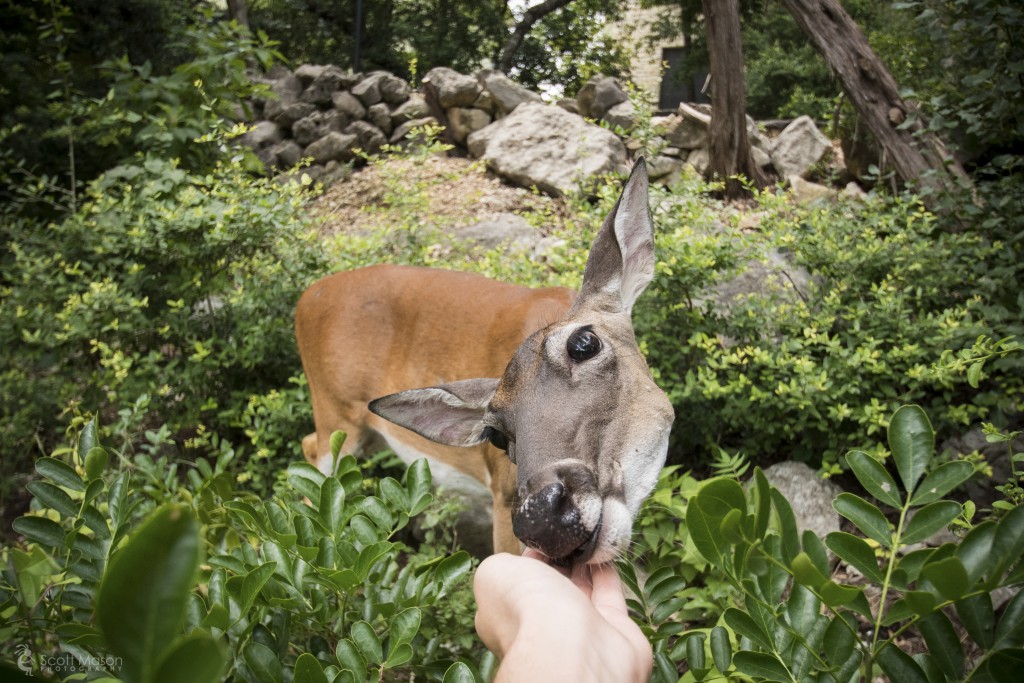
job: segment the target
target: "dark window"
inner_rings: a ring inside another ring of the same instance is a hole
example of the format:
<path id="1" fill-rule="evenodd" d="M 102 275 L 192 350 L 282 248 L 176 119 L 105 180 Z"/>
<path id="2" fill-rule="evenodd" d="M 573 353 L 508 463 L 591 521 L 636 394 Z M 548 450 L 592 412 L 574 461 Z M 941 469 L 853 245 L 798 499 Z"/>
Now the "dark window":
<path id="1" fill-rule="evenodd" d="M 709 98 L 701 92 L 708 74 L 705 69 L 695 72 L 686 63 L 686 58 L 689 52 L 689 47 L 662 48 L 662 62 L 667 65 L 661 79 L 659 98 L 659 110 L 675 110 L 680 102 L 710 102 Z"/>

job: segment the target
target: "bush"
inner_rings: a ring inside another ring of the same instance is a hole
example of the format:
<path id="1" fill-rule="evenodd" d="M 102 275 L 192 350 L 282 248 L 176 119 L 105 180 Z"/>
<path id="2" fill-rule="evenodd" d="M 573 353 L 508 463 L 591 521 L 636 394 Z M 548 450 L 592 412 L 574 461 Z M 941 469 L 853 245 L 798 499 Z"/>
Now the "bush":
<path id="1" fill-rule="evenodd" d="M 218 163 L 210 173 L 189 173 L 171 161 L 149 156 L 133 164 L 116 167 L 92 183 L 79 210 L 63 219 L 43 224 L 23 220 L 11 231 L 11 262 L 0 297 L 0 360 L 3 364 L 0 439 L 5 481 L 11 472 L 27 470 L 34 452 L 49 453 L 60 437 L 61 415 L 84 405 L 96 405 L 107 423 L 142 396 L 148 396 L 147 422 L 123 425 L 129 432 L 165 424 L 172 439 L 202 445 L 206 432 L 228 434 L 242 422 L 250 396 L 285 388 L 299 367 L 292 334 L 293 305 L 302 291 L 325 270 L 325 259 L 302 214 L 302 188 L 250 177 L 239 163 Z"/>
<path id="2" fill-rule="evenodd" d="M 338 458 L 334 475 L 327 477 L 305 462 L 291 464 L 275 498 L 267 501 L 246 488 L 236 488 L 229 469 L 234 453 L 225 450 L 214 462 L 200 458 L 179 477 L 179 466 L 168 459 L 101 447 L 95 419 L 83 428 L 76 447 L 64 458 L 42 458 L 35 463 L 39 479 L 28 486 L 34 497 L 33 511 L 15 521 L 14 530 L 28 539 L 22 548 L 3 548 L 0 598 L 2 657 L 10 662 L 27 651 L 32 669 L 64 679 L 78 671 L 105 671 L 129 683 L 144 681 L 241 679 L 252 681 L 358 681 L 405 676 L 441 681 L 449 667 L 467 673 L 455 660 L 482 651 L 460 645 L 472 629 L 466 581 L 473 564 L 466 553 L 442 554 L 426 545 L 415 550 L 393 539 L 432 503 L 431 480 L 426 460 L 412 464 L 400 481 L 389 477 L 369 482 L 352 457 Z M 335 457 L 343 438 L 334 438 Z M 443 600 L 449 610 L 432 609 Z"/>

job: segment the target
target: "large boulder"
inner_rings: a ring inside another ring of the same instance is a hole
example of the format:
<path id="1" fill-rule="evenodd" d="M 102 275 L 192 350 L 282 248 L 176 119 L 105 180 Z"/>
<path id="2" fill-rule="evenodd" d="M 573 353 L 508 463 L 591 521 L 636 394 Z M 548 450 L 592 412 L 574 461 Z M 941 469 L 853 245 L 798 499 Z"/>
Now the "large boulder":
<path id="1" fill-rule="evenodd" d="M 469 136 L 467 145 L 472 156 L 482 158 L 493 172 L 517 184 L 528 187 L 535 186 L 546 193 L 558 196 L 572 190 L 588 178 L 619 169 L 625 165 L 627 151 L 621 140 L 611 132 L 589 123 L 582 118 L 559 107 L 537 103 L 524 103 L 507 116 Z"/>
<path id="2" fill-rule="evenodd" d="M 392 126 L 397 127 L 411 120 L 424 118 L 430 114 L 429 108 L 423 95 L 419 93 L 411 93 L 409 99 L 391 111 L 391 118 Z"/>
<path id="3" fill-rule="evenodd" d="M 383 145 L 387 143 L 387 138 L 382 131 L 370 123 L 363 121 L 354 121 L 345 129 L 344 133 L 356 136 L 356 146 L 364 152 L 371 154 L 378 152 Z"/>
<path id="4" fill-rule="evenodd" d="M 496 70 L 483 70 L 476 73 L 477 77 L 483 88 L 490 96 L 494 108 L 499 115 L 506 115 L 525 102 L 542 102 L 540 95 L 514 82 L 503 73 Z M 481 108 L 479 103 L 474 103 L 474 107 Z"/>
<path id="5" fill-rule="evenodd" d="M 331 161 L 345 161 L 354 157 L 354 149 L 358 143 L 356 135 L 348 134 L 332 131 L 308 146 L 305 151 L 304 155 L 312 158 L 315 164 L 325 164 Z"/>
<path id="6" fill-rule="evenodd" d="M 336 110 L 318 111 L 295 122 L 292 128 L 293 137 L 300 145 L 308 145 L 331 132 L 341 132 L 350 121 L 344 113 Z"/>
<path id="7" fill-rule="evenodd" d="M 348 81 L 345 74 L 340 68 L 333 66 L 327 66 L 321 71 L 303 92 L 301 96 L 302 101 L 318 105 L 330 105 L 333 93 L 344 88 L 343 84 Z"/>
<path id="8" fill-rule="evenodd" d="M 814 165 L 823 159 L 825 153 L 831 149 L 831 142 L 820 131 L 809 116 L 801 116 L 793 121 L 781 132 L 772 145 L 771 154 L 772 163 L 782 178 L 793 176 L 805 177 Z"/>
<path id="9" fill-rule="evenodd" d="M 600 76 L 592 79 L 581 88 L 577 95 L 577 103 L 580 113 L 584 116 L 597 119 L 602 118 L 607 111 L 617 104 L 627 101 L 629 97 L 616 79 L 611 77 Z"/>
<path id="10" fill-rule="evenodd" d="M 458 144 L 463 145 L 470 134 L 482 129 L 491 123 L 491 117 L 487 112 L 474 108 L 453 107 L 446 111 L 449 132 Z"/>
<path id="11" fill-rule="evenodd" d="M 344 113 L 348 120 L 357 120 L 365 117 L 367 110 L 360 100 L 348 91 L 339 91 L 332 94 L 332 106 L 336 110 Z"/>
<path id="12" fill-rule="evenodd" d="M 476 78 L 459 73 L 447 67 L 435 67 L 425 75 L 423 82 L 436 93 L 437 101 L 442 108 L 458 107 L 468 107 L 474 104 L 481 92 L 481 85 Z"/>

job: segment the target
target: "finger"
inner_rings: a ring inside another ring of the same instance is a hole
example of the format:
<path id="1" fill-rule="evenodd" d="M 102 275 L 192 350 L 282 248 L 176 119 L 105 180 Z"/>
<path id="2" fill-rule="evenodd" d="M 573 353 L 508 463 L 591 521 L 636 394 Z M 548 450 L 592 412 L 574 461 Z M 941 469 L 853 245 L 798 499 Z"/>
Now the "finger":
<path id="1" fill-rule="evenodd" d="M 592 584 L 591 600 L 596 609 L 607 618 L 611 615 L 628 615 L 622 583 L 614 564 L 608 563 L 599 565 L 592 566 L 590 571 Z"/>
<path id="2" fill-rule="evenodd" d="M 577 564 L 572 567 L 569 577 L 573 583 L 589 598 L 591 597 L 593 584 L 592 585 L 591 565 L 583 564 Z"/>

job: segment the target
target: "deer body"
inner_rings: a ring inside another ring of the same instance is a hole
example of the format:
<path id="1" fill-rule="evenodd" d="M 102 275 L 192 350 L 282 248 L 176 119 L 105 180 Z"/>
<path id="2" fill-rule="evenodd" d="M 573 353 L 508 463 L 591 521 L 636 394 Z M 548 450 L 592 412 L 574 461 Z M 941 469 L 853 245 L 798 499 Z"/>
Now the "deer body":
<path id="1" fill-rule="evenodd" d="M 317 461 L 322 469 L 330 431 L 347 429 L 354 449 L 365 443 L 370 432 L 381 435 L 403 458 L 425 455 L 486 482 L 494 497 L 494 550 L 519 552 L 519 540 L 560 564 L 608 562 L 628 546 L 634 517 L 654 485 L 664 461 L 674 412 L 665 394 L 655 385 L 633 335 L 631 307 L 654 275 L 654 250 L 646 169 L 641 159 L 628 180 L 620 198 L 595 238 L 577 299 L 564 290 L 528 290 L 456 274 L 382 267 L 334 275 L 314 285 L 302 298 L 297 311 L 296 332 L 313 399 Z"/>
<path id="2" fill-rule="evenodd" d="M 307 460 L 325 472 L 332 466 L 328 441 L 333 430 L 344 430 L 348 436 L 342 452 L 356 454 L 389 447 L 408 464 L 422 456 L 431 459 L 436 481 L 450 480 L 458 472 L 468 475 L 490 491 L 494 501 L 494 520 L 510 520 L 509 506 L 514 487 L 514 471 L 505 454 L 486 442 L 469 449 L 438 444 L 372 414 L 367 406 L 374 398 L 412 388 L 484 376 L 499 376 L 524 338 L 563 316 L 576 294 L 565 288 L 533 289 L 494 281 L 474 274 L 408 266 L 378 265 L 330 275 L 313 284 L 301 297 L 296 310 L 296 338 L 311 393 L 316 431 L 302 442 Z M 519 546 L 509 523 L 494 522 L 493 540 L 495 551 L 519 552 Z"/>

